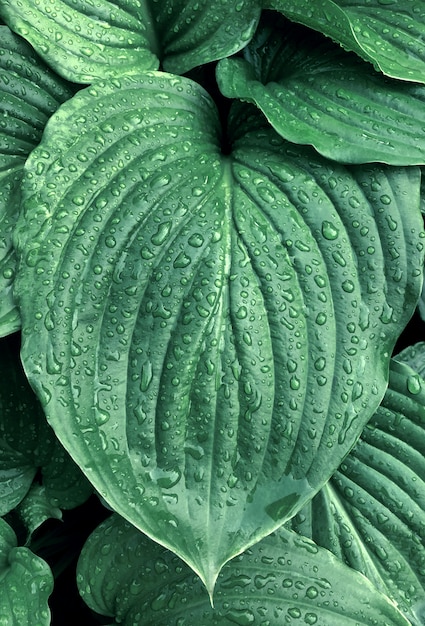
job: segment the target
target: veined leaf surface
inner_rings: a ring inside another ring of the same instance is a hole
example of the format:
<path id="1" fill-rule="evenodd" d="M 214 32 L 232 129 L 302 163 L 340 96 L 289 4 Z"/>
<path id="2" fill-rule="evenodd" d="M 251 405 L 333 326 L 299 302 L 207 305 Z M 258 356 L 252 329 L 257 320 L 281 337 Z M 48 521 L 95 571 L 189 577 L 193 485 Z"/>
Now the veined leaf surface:
<path id="1" fill-rule="evenodd" d="M 48 626 L 50 622 L 50 612 L 48 604 L 48 599 L 53 589 L 53 577 L 49 567 L 43 560 L 24 547 L 18 547 L 14 530 L 0 517 L 0 622 L 9 626 Z"/>
<path id="2" fill-rule="evenodd" d="M 210 592 L 222 564 L 288 520 L 323 485 L 347 454 L 384 394 L 392 345 L 412 314 L 421 287 L 423 254 L 418 168 L 395 169 L 376 166 L 349 169 L 327 162 L 311 150 L 290 146 L 269 127 L 255 108 L 237 107 L 230 119 L 232 154 L 223 156 L 217 110 L 207 93 L 189 79 L 154 72 L 95 84 L 64 104 L 46 128 L 42 143 L 30 157 L 23 189 L 25 200 L 16 238 L 20 259 L 17 293 L 23 318 L 23 358 L 27 375 L 37 391 L 56 434 L 107 502 L 146 534 L 175 551 L 201 575 Z"/>
<path id="3" fill-rule="evenodd" d="M 274 535 L 268 537 L 224 567 L 217 581 L 214 608 L 209 605 L 208 597 L 199 581 L 187 567 L 169 551 L 149 540 L 117 515 L 112 515 L 93 532 L 83 548 L 78 565 L 77 578 L 81 596 L 95 612 L 113 617 L 124 626 L 166 626 L 172 625 L 191 626 L 198 623 L 204 626 L 244 626 L 266 624 L 270 626 L 297 623 L 313 626 L 370 626 L 377 624 L 408 626 L 408 622 L 390 601 L 376 590 L 364 577 L 347 567 L 326 550 L 319 548 L 312 542 L 283 529 Z"/>
<path id="4" fill-rule="evenodd" d="M 291 522 L 292 528 L 313 539 L 317 544 L 330 550 L 349 565 L 367 576 L 376 587 L 393 599 L 412 624 L 419 626 L 424 623 L 425 611 L 425 383 L 418 373 L 405 364 L 392 359 L 390 374 L 389 387 L 381 404 L 363 431 L 359 441 L 332 478 L 312 501 Z"/>
<path id="5" fill-rule="evenodd" d="M 263 6 L 276 9 L 291 19 L 317 30 L 331 37 L 345 48 L 353 51 L 372 63 L 385 74 L 391 77 L 409 81 L 424 82 L 425 68 L 425 46 L 422 34 L 425 26 L 425 10 L 422 0 L 407 0 L 401 4 L 393 0 L 363 0 L 356 2 L 348 0 L 324 0 L 320 2 L 312 2 L 308 0 L 267 0 Z"/>
<path id="6" fill-rule="evenodd" d="M 224 3 L 218 0 L 113 0 L 99 0 L 95 3 L 84 0 L 41 0 L 36 3 L 31 0 L 1 0 L 0 15 L 11 28 L 26 38 L 51 67 L 68 79 L 76 82 L 89 83 L 96 79 L 137 73 L 158 68 L 160 63 L 170 72 L 184 73 L 196 66 L 233 54 L 242 48 L 254 33 L 261 11 L 258 0 L 228 0 Z"/>
<path id="7" fill-rule="evenodd" d="M 73 93 L 67 84 L 48 69 L 27 43 L 11 32 L 7 26 L 0 25 L 0 114 L 2 122 L 0 128 L 0 338 L 12 333 L 20 328 L 20 317 L 14 302 L 12 291 L 16 260 L 12 247 L 11 237 L 19 209 L 20 189 L 23 165 L 30 151 L 39 143 L 45 124 L 52 113 L 58 108 L 59 104 L 70 97 Z"/>
<path id="8" fill-rule="evenodd" d="M 331 159 L 347 163 L 381 162 L 394 165 L 422 164 L 425 160 L 425 86 L 393 81 L 375 72 L 370 65 L 318 34 L 274 16 L 267 15 L 251 41 L 243 52 L 243 58 L 236 57 L 220 60 L 217 69 L 217 77 L 220 88 L 225 96 L 253 102 L 260 108 L 277 132 L 294 143 L 313 145 L 318 152 Z"/>

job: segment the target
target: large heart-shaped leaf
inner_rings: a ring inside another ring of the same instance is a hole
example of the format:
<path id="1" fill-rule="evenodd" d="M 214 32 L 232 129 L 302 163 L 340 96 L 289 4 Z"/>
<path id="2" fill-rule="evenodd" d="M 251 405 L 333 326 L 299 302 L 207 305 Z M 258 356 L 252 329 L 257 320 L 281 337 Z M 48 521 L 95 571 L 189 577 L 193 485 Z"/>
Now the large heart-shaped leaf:
<path id="1" fill-rule="evenodd" d="M 20 318 L 13 299 L 12 289 L 15 270 L 15 259 L 11 239 L 19 208 L 20 186 L 23 165 L 30 151 L 39 143 L 45 124 L 52 113 L 58 108 L 59 104 L 74 94 L 67 84 L 48 69 L 27 43 L 11 32 L 7 26 L 0 25 L 0 221 L 0 337 L 14 332 L 20 328 Z"/>
<path id="2" fill-rule="evenodd" d="M 227 97 L 243 99 L 254 103 L 261 109 L 275 129 L 285 138 L 295 143 L 312 145 L 323 155 L 334 160 L 351 163 L 381 162 L 394 165 L 420 164 L 425 162 L 425 86 L 395 82 L 375 72 L 371 66 L 354 55 L 346 52 L 326 38 L 307 29 L 266 14 L 255 36 L 243 52 L 243 58 L 236 57 L 220 61 L 217 68 L 217 77 L 221 91 Z"/>
<path id="3" fill-rule="evenodd" d="M 53 577 L 47 564 L 27 548 L 17 546 L 16 536 L 11 528 L 4 520 L 0 518 L 0 623 L 10 626 L 48 626 L 50 622 L 50 612 L 48 604 L 48 600 L 53 588 Z"/>
<path id="4" fill-rule="evenodd" d="M 233 54 L 242 48 L 253 34 L 260 15 L 260 3 L 256 0 L 196 0 L 99 0 L 95 3 L 84 0 L 41 0 L 35 3 L 31 0 L 1 0 L 0 15 L 11 28 L 26 38 L 43 58 L 58 72 L 70 80 L 83 83 L 91 83 L 94 79 L 141 72 L 158 68 L 160 61 L 169 72 L 184 73 L 196 66 Z"/>
<path id="5" fill-rule="evenodd" d="M 264 7 L 277 9 L 291 19 L 317 30 L 331 37 L 347 49 L 355 52 L 372 63 L 383 72 L 391 77 L 409 81 L 424 82 L 425 62 L 425 44 L 422 36 L 425 25 L 425 10 L 422 0 L 408 0 L 398 4 L 395 0 L 362 0 L 355 2 L 348 0 L 322 0 L 316 3 L 309 0 L 265 0 Z"/>
<path id="6" fill-rule="evenodd" d="M 207 93 L 188 79 L 155 72 L 94 85 L 64 104 L 47 126 L 42 143 L 28 159 L 23 190 L 25 202 L 16 237 L 20 258 L 17 292 L 23 320 L 23 358 L 27 373 L 59 438 L 107 502 L 139 528 L 186 560 L 201 576 L 211 591 L 222 564 L 286 521 L 325 483 L 354 443 L 385 392 L 390 351 L 416 305 L 422 281 L 423 250 L 418 168 L 395 169 L 376 166 L 349 169 L 327 162 L 311 150 L 290 146 L 269 127 L 255 108 L 236 107 L 230 121 L 232 154 L 221 154 L 218 114 Z"/>
<path id="7" fill-rule="evenodd" d="M 389 600 L 378 592 L 365 578 L 345 565 L 326 550 L 319 548 L 312 542 L 283 529 L 277 534 L 268 537 L 224 568 L 217 581 L 214 609 L 209 605 L 208 597 L 193 573 L 172 553 L 152 542 L 119 517 L 114 514 L 99 526 L 91 535 L 83 548 L 78 565 L 77 578 L 82 597 L 93 610 L 101 614 L 115 617 L 116 622 L 128 626 L 191 626 L 198 623 L 204 626 L 233 626 L 299 624 L 322 626 L 370 626 L 377 624 L 408 626 L 408 622 Z"/>
<path id="8" fill-rule="evenodd" d="M 368 577 L 378 589 L 393 599 L 412 623 L 418 626 L 424 623 L 425 610 L 425 383 L 415 370 L 393 359 L 391 366 L 389 387 L 380 406 L 364 430 L 359 441 L 329 482 L 309 504 L 291 522 L 292 528 L 333 552 L 348 564 Z"/>

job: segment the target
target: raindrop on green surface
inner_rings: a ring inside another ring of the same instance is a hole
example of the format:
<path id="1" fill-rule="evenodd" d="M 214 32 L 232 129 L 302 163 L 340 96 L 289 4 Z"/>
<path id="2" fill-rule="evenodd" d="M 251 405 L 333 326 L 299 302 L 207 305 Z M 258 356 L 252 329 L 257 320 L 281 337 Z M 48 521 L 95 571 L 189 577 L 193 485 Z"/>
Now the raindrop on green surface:
<path id="1" fill-rule="evenodd" d="M 251 610 L 247 609 L 231 609 L 224 615 L 229 621 L 238 625 L 239 626 L 249 626 L 255 623 L 255 618 L 254 614 Z"/>
<path id="2" fill-rule="evenodd" d="M 338 237 L 339 231 L 332 222 L 328 221 L 323 221 L 322 224 L 322 235 L 328 240 L 334 240 Z"/>
<path id="3" fill-rule="evenodd" d="M 420 377 L 416 374 L 412 374 L 414 375 L 410 375 L 407 379 L 407 388 L 410 394 L 416 395 L 419 394 L 422 388 L 422 383 Z"/>

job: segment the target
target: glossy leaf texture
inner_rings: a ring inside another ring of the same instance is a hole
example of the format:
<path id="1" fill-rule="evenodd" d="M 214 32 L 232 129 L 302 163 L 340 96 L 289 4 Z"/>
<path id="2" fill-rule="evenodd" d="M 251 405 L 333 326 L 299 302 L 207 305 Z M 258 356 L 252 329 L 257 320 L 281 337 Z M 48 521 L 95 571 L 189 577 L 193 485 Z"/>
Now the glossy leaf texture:
<path id="1" fill-rule="evenodd" d="M 280 11 L 289 18 L 316 30 L 330 37 L 347 49 L 355 52 L 366 60 L 372 62 L 375 67 L 390 77 L 408 81 L 424 82 L 425 62 L 425 45 L 422 35 L 425 25 L 425 9 L 422 0 L 407 0 L 401 4 L 394 0 L 362 0 L 355 2 L 347 0 L 325 0 L 320 2 L 311 2 L 307 0 L 267 0 L 263 6 Z"/>
<path id="2" fill-rule="evenodd" d="M 5 515 L 20 503 L 29 491 L 38 471 L 40 471 L 40 480 L 51 505 L 66 509 L 75 507 L 84 502 L 92 492 L 90 484 L 59 442 L 45 419 L 43 411 L 23 372 L 15 346 L 9 345 L 9 338 L 5 338 L 0 345 L 0 515 Z"/>
<path id="3" fill-rule="evenodd" d="M 423 85 L 400 83 L 384 77 L 355 55 L 348 53 L 326 38 L 303 27 L 295 25 L 272 14 L 266 14 L 255 36 L 239 57 L 224 59 L 218 63 L 217 78 L 220 89 L 225 96 L 255 103 L 261 110 L 278 133 L 288 140 L 298 144 L 310 144 L 321 154 L 333 160 L 349 163 L 381 162 L 394 165 L 409 165 L 425 163 L 425 89 Z"/>
<path id="4" fill-rule="evenodd" d="M 294 530 L 313 539 L 319 545 L 325 547 L 350 566 L 364 574 L 379 590 L 393 599 L 412 624 L 421 626 L 425 618 L 425 382 L 417 372 L 404 363 L 393 360 L 391 364 L 389 387 L 380 406 L 364 430 L 359 441 L 329 482 L 309 504 L 290 522 Z"/>
<path id="5" fill-rule="evenodd" d="M 258 626 L 262 625 L 273 626 L 295 623 L 320 626 L 359 626 L 377 624 L 408 626 L 408 622 L 388 599 L 382 595 L 361 575 L 347 567 L 326 550 L 319 548 L 312 542 L 283 529 L 268 537 L 224 567 L 217 581 L 214 609 L 210 606 L 207 594 L 189 568 L 170 552 L 151 541 L 117 515 L 112 515 L 93 532 L 83 548 L 77 568 L 77 579 L 81 595 L 90 608 L 101 614 L 113 617 L 124 626 L 191 626 L 195 624 L 222 626 Z"/>
<path id="6" fill-rule="evenodd" d="M 50 622 L 50 612 L 48 604 L 48 599 L 53 589 L 53 577 L 47 564 L 27 548 L 17 546 L 16 537 L 12 529 L 4 520 L 0 518 L 0 623 L 10 626 L 48 626 Z"/>
<path id="7" fill-rule="evenodd" d="M 138 73 L 147 70 L 156 70 L 161 63 L 166 70 L 182 74 L 195 67 L 235 53 L 243 47 L 254 33 L 261 11 L 258 0 L 198 0 L 102 0 L 88 4 L 86 0 L 41 0 L 35 4 L 32 0 L 1 0 L 0 15 L 12 29 L 27 39 L 52 68 L 69 80 L 86 84 L 102 78 Z"/>
<path id="8" fill-rule="evenodd" d="M 25 369 L 60 440 L 108 504 L 155 540 L 176 552 L 199 573 L 211 592 L 222 564 L 272 531 L 294 514 L 328 479 L 354 443 L 384 394 L 390 353 L 399 334 L 414 310 L 422 283 L 423 250 L 418 168 L 395 169 L 376 166 L 349 169 L 327 162 L 311 150 L 290 146 L 269 127 L 255 108 L 240 107 L 230 118 L 232 154 L 223 156 L 217 111 L 206 91 L 188 79 L 154 72 L 93 85 L 65 103 L 47 126 L 43 141 L 27 161 L 23 210 L 15 235 L 21 261 L 16 291 L 23 319 L 23 358 Z"/>
<path id="9" fill-rule="evenodd" d="M 23 165 L 30 151 L 39 143 L 43 129 L 49 117 L 63 101 L 71 97 L 74 93 L 64 81 L 54 75 L 44 64 L 27 43 L 11 32 L 7 26 L 0 25 L 0 114 L 1 118 L 0 129 L 0 338 L 20 329 L 20 318 L 13 299 L 12 289 L 16 262 L 11 240 L 13 229 L 19 208 L 20 185 Z"/>

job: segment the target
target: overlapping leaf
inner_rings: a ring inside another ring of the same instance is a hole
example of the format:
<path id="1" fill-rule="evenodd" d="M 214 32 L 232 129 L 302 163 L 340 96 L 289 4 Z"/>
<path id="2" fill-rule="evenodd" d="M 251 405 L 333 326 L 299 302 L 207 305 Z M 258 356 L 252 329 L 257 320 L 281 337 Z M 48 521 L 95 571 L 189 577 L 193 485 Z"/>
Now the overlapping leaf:
<path id="1" fill-rule="evenodd" d="M 230 119 L 232 155 L 222 156 L 217 111 L 207 94 L 191 80 L 154 72 L 93 85 L 64 105 L 47 126 L 43 141 L 27 162 L 24 210 L 17 229 L 20 264 L 17 292 L 23 318 L 23 355 L 26 371 L 59 438 L 107 502 L 149 536 L 175 551 L 199 573 L 211 591 L 220 566 L 293 515 L 327 480 L 354 443 L 385 392 L 389 355 L 397 336 L 411 315 L 421 287 L 423 253 L 418 168 L 395 169 L 375 166 L 347 169 L 330 163 L 309 149 L 293 148 L 266 125 L 254 107 L 242 108 Z"/>
<path id="2" fill-rule="evenodd" d="M 189 626 L 196 624 L 222 626 L 265 624 L 269 626 L 280 626 L 286 622 L 320 626 L 359 626 L 377 624 L 408 626 L 408 622 L 388 599 L 382 595 L 362 576 L 311 542 L 285 530 L 268 537 L 224 568 L 217 581 L 214 610 L 209 604 L 207 595 L 192 572 L 173 554 L 152 542 L 119 517 L 114 514 L 94 531 L 84 547 L 78 565 L 78 583 L 82 597 L 93 610 L 104 615 L 112 616 L 124 626 L 168 626 L 174 624 Z"/>
<path id="3" fill-rule="evenodd" d="M 200 64 L 210 62 L 236 52 L 242 48 L 253 34 L 260 15 L 259 0 L 229 0 L 225 2 L 209 0 L 141 0 L 100 0 L 95 3 L 84 0 L 42 0 L 36 3 L 31 0 L 1 0 L 0 14 L 9 26 L 28 40 L 42 57 L 60 74 L 75 82 L 90 83 L 95 79 L 136 73 L 159 68 L 160 61 L 168 71 L 183 73 Z"/>
<path id="4" fill-rule="evenodd" d="M 50 519 L 62 519 L 62 511 L 57 506 L 53 505 L 45 487 L 34 482 L 25 496 L 15 509 L 7 516 L 7 520 L 18 534 L 22 528 L 22 534 L 25 538 L 25 545 L 29 545 L 33 534 L 44 522 Z"/>
<path id="5" fill-rule="evenodd" d="M 41 470 L 41 479 L 47 496 L 51 504 L 65 509 L 74 507 L 85 501 L 93 491 L 80 470 L 70 458 L 55 436 L 45 419 L 42 409 L 34 393 L 29 386 L 21 367 L 15 346 L 10 346 L 7 339 L 3 339 L 0 351 L 0 515 L 5 515 L 21 502 L 29 490 L 38 470 Z"/>
<path id="6" fill-rule="evenodd" d="M 422 36 L 425 25 L 425 9 L 422 0 L 407 0 L 401 4 L 393 0 L 362 0 L 355 2 L 348 0 L 324 0 L 320 2 L 312 2 L 308 0 L 269 0 L 264 3 L 265 7 L 277 9 L 291 19 L 328 35 L 347 49 L 355 52 L 365 59 L 371 62 L 384 73 L 391 77 L 409 81 L 424 82 L 425 70 L 425 44 Z"/>
<path id="7" fill-rule="evenodd" d="M 12 33 L 8 27 L 0 25 L 0 113 L 1 117 L 0 132 L 0 338 L 19 329 L 20 319 L 13 300 L 12 288 L 15 271 L 15 257 L 12 249 L 11 238 L 19 207 L 20 182 L 24 163 L 29 153 L 38 143 L 48 118 L 58 108 L 59 104 L 70 97 L 73 93 L 65 82 L 53 74 L 35 54 L 28 44 Z"/>
<path id="8" fill-rule="evenodd" d="M 301 27 L 267 16 L 253 39 L 243 52 L 243 58 L 224 59 L 218 64 L 217 75 L 220 88 L 225 96 L 254 102 L 263 112 L 271 124 L 285 138 L 297 144 L 311 144 L 322 154 L 331 159 L 348 163 L 382 162 L 394 165 L 408 165 L 425 163 L 425 86 L 395 82 L 375 72 L 368 64 L 321 36 Z"/>
<path id="9" fill-rule="evenodd" d="M 395 358 L 399 361 L 407 364 L 418 373 L 421 378 L 425 379 L 425 342 L 422 341 L 417 343 L 406 348 L 397 354 Z M 422 299 L 423 297 L 423 290 L 422 292 Z"/>
<path id="10" fill-rule="evenodd" d="M 350 566 L 367 576 L 376 587 L 394 600 L 413 625 L 423 625 L 425 605 L 425 385 L 418 373 L 402 363 L 392 360 L 389 388 L 379 408 L 364 430 L 358 443 L 329 482 L 305 509 L 292 520 L 292 528 L 333 552 Z"/>
<path id="11" fill-rule="evenodd" d="M 53 588 L 53 578 L 49 567 L 42 559 L 35 555 L 26 547 L 17 547 L 16 537 L 11 527 L 0 517 L 0 622 L 9 626 L 48 626 L 50 622 L 50 612 L 48 604 L 48 600 Z"/>

